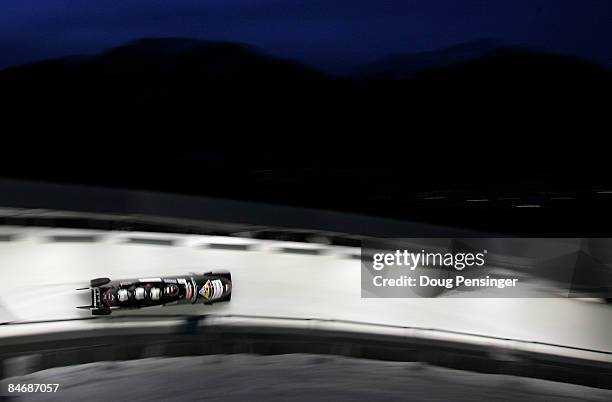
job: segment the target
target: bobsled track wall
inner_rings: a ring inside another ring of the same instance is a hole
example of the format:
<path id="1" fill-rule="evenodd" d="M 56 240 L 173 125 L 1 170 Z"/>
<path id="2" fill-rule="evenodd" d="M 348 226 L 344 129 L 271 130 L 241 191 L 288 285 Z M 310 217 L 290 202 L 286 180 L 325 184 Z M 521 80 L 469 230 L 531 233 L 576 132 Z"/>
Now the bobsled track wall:
<path id="1" fill-rule="evenodd" d="M 568 381 L 605 388 L 611 388 L 611 352 L 612 326 L 609 305 L 562 298 L 518 299 L 450 298 L 430 299 L 361 299 L 359 248 L 217 236 L 3 226 L 0 244 L 0 264 L 3 276 L 12 280 L 0 282 L 1 346 L 4 376 L 47 367 L 101 360 L 132 359 L 149 356 L 224 353 L 328 353 L 380 359 L 423 361 L 446 366 L 480 371 L 507 373 Z M 211 306 L 195 305 L 166 307 L 114 313 L 108 318 L 91 318 L 88 311 L 77 310 L 75 306 L 89 303 L 89 293 L 74 291 L 95 277 L 128 278 L 145 276 L 181 274 L 209 270 L 231 270 L 235 290 L 231 302 Z"/>
<path id="2" fill-rule="evenodd" d="M 150 316 L 145 320 L 140 317 L 57 322 L 50 324 L 52 332 L 5 338 L 0 350 L 3 378 L 18 376 L 54 367 L 104 361 L 126 360 L 164 356 L 168 357 L 246 353 L 266 355 L 297 353 L 327 354 L 392 361 L 416 361 L 444 367 L 488 373 L 530 377 L 608 389 L 612 389 L 612 369 L 610 356 L 602 353 L 520 341 L 414 328 L 406 328 L 337 321 L 302 320 L 237 316 L 210 316 L 164 319 Z M 19 324 L 13 335 L 42 324 Z"/>
<path id="3" fill-rule="evenodd" d="M 459 236 L 463 233 L 443 228 L 330 213 L 155 194 L 24 183 L 0 180 L 0 264 L 0 355 L 3 378 L 50 367 L 103 360 L 119 360 L 155 356 L 230 353 L 318 353 L 393 360 L 422 361 L 455 368 L 547 378 L 611 389 L 612 324 L 610 305 L 565 298 L 492 299 L 473 291 L 469 298 L 405 299 L 369 299 L 361 297 L 360 250 L 346 233 L 361 236 Z M 89 312 L 74 308 L 89 303 L 88 292 L 75 292 L 94 277 L 131 278 L 204 272 L 212 270 L 231 270 L 234 288 L 232 302 L 209 306 L 194 305 L 147 309 L 133 312 L 115 312 L 111 317 L 91 318 Z M 301 234 L 323 236 L 329 244 L 297 242 L 299 231 L 294 228 L 306 228 Z M 253 235 L 272 228 L 275 234 L 269 238 Z M 278 235 L 287 229 L 288 239 Z M 62 227 L 68 222 L 75 228 Z"/>

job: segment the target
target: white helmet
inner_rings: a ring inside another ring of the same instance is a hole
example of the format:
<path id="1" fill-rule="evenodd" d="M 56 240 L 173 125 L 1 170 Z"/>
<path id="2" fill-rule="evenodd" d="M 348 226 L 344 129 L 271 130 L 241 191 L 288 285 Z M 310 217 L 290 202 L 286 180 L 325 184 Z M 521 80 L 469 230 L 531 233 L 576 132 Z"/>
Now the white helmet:
<path id="1" fill-rule="evenodd" d="M 134 292 L 136 300 L 143 300 L 145 297 L 146 290 L 142 287 L 137 287 Z"/>
<path id="2" fill-rule="evenodd" d="M 179 289 L 177 285 L 173 284 L 171 285 L 167 285 L 165 289 L 165 294 L 169 296 L 174 296 L 178 295 L 179 291 Z"/>
<path id="3" fill-rule="evenodd" d="M 152 300 L 159 300 L 161 295 L 161 289 L 156 287 L 154 287 L 150 289 L 150 296 Z"/>
<path id="4" fill-rule="evenodd" d="M 120 302 L 124 302 L 128 300 L 128 290 L 126 289 L 119 289 L 117 293 L 117 296 Z"/>

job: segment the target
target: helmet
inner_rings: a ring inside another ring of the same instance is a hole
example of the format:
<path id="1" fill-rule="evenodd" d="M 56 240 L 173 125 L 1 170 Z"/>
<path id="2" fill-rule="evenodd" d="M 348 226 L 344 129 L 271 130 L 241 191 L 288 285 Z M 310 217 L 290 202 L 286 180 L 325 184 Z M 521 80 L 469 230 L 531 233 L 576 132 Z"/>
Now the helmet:
<path id="1" fill-rule="evenodd" d="M 117 292 L 117 296 L 120 302 L 124 302 L 128 300 L 128 290 L 126 289 L 119 289 Z"/>
<path id="2" fill-rule="evenodd" d="M 143 300 L 145 297 L 146 292 L 144 288 L 142 287 L 137 287 L 134 291 L 134 293 L 136 300 Z"/>
<path id="3" fill-rule="evenodd" d="M 179 289 L 177 285 L 172 284 L 167 286 L 166 285 L 165 292 L 168 296 L 174 296 L 178 295 Z"/>

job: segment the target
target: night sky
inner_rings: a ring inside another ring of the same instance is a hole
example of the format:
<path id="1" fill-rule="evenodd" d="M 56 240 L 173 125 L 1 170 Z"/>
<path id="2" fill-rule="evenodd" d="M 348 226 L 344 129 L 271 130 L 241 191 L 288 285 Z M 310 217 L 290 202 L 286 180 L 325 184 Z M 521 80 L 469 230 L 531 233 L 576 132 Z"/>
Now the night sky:
<path id="1" fill-rule="evenodd" d="M 269 53 L 296 60 L 335 72 L 348 71 L 358 64 L 372 61 L 391 53 L 424 51 L 485 37 L 546 50 L 583 57 L 612 66 L 612 1 L 606 0 L 287 0 L 1 0 L 0 5 L 0 68 L 43 58 L 80 53 L 92 53 L 136 38 L 174 36 L 229 40 L 252 44 Z"/>

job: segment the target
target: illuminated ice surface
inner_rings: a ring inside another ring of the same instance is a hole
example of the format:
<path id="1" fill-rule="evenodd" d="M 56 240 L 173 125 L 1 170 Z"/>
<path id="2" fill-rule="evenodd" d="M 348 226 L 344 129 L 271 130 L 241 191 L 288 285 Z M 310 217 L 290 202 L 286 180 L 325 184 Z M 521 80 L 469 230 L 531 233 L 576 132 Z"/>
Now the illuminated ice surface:
<path id="1" fill-rule="evenodd" d="M 232 271 L 234 290 L 231 302 L 212 306 L 201 305 L 168 307 L 138 310 L 135 314 L 237 314 L 261 316 L 337 319 L 449 330 L 607 351 L 612 351 L 612 311 L 608 305 L 561 298 L 519 299 L 462 298 L 422 299 L 361 299 L 360 260 L 346 257 L 350 250 L 325 246 L 320 254 L 281 252 L 286 247 L 305 247 L 299 244 L 243 240 L 254 246 L 247 251 L 205 247 L 210 244 L 225 241 L 219 237 L 123 233 L 102 233 L 95 242 L 61 242 L 48 240 L 60 230 L 34 228 L 11 241 L 0 242 L 0 267 L 3 279 L 0 283 L 0 306 L 7 311 L 2 315 L 17 321 L 37 321 L 88 317 L 91 313 L 74 307 L 89 304 L 89 292 L 76 292 L 75 288 L 86 286 L 91 278 L 108 277 L 117 279 L 225 270 Z M 146 244 L 128 241 L 135 236 L 173 239 L 172 245 Z M 472 294 L 486 296 L 491 290 L 486 289 Z M 113 316 L 134 314 L 134 312 L 114 312 Z"/>

